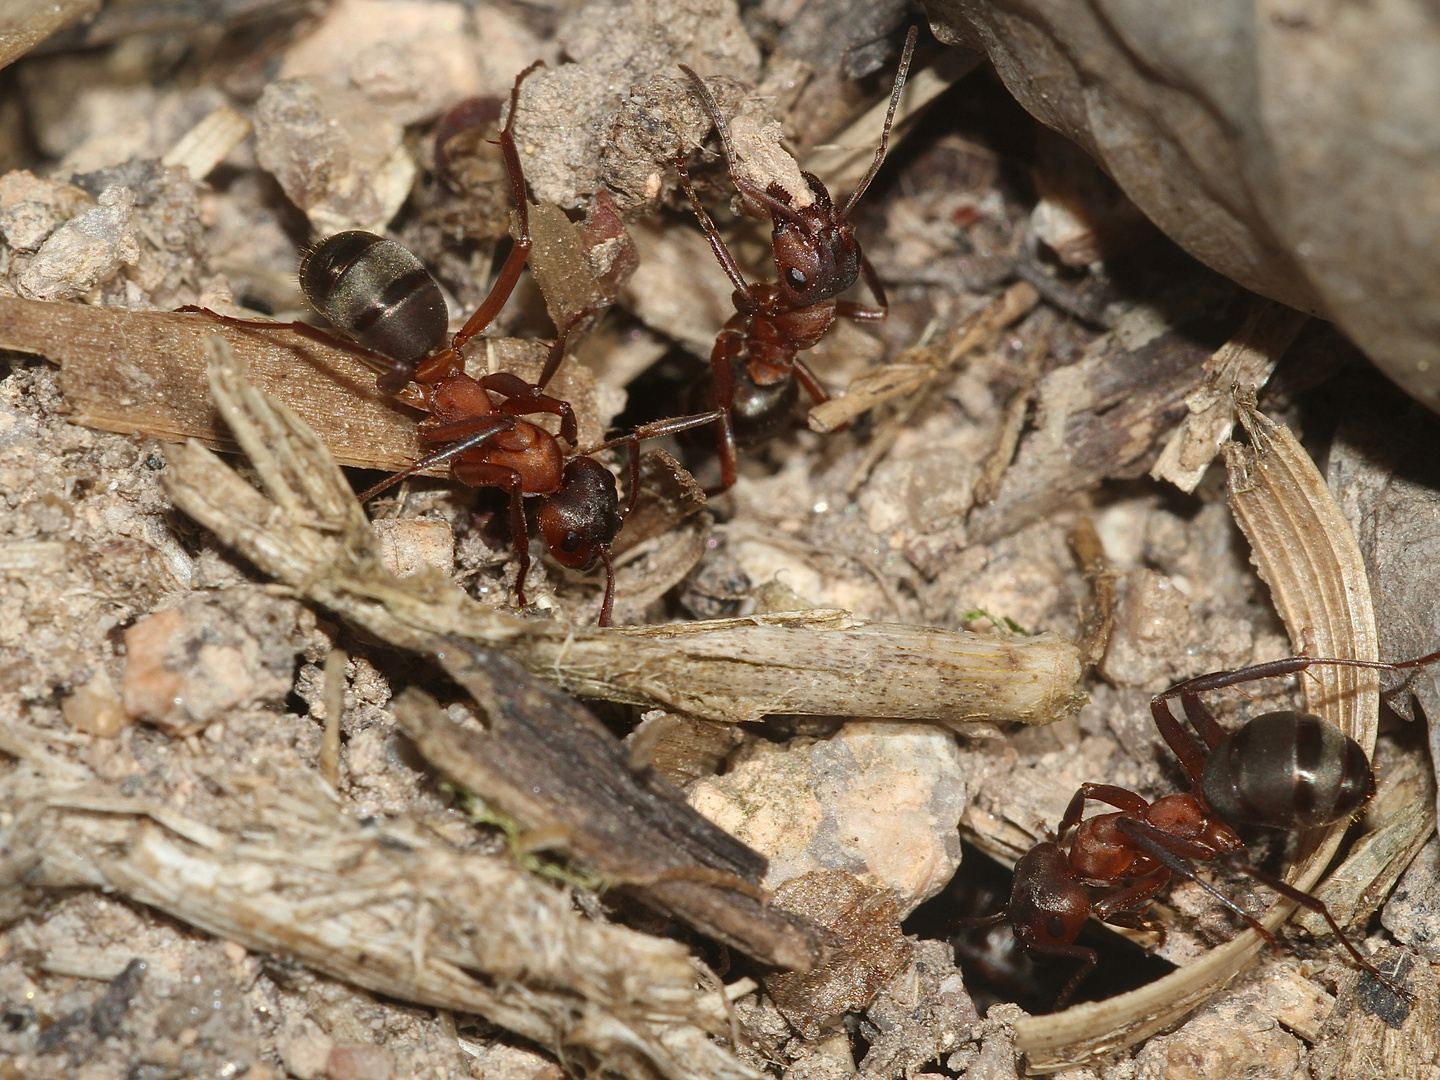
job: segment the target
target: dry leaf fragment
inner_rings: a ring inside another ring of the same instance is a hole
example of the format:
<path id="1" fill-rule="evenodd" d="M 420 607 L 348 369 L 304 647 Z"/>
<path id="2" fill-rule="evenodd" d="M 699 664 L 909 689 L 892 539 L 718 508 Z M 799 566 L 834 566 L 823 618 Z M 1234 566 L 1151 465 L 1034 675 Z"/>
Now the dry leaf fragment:
<path id="1" fill-rule="evenodd" d="M 278 324 L 274 330 L 242 330 L 199 313 L 142 312 L 0 297 L 0 348 L 41 355 L 61 366 L 61 386 L 76 423 L 105 430 L 175 441 L 194 437 L 209 447 L 234 451 L 235 444 L 210 401 L 206 382 L 207 342 L 216 334 L 224 339 L 257 385 L 292 408 L 319 434 L 340 464 L 396 472 L 422 456 L 415 429 L 421 415 L 377 391 L 374 374 L 348 352 L 302 337 Z M 538 377 L 547 350 L 543 344 L 513 339 L 488 339 L 472 349 L 472 361 L 489 370 L 512 370 L 524 378 Z M 595 410 L 593 381 L 579 365 L 566 364 L 551 386 L 576 407 L 582 445 L 597 445 L 603 437 Z"/>

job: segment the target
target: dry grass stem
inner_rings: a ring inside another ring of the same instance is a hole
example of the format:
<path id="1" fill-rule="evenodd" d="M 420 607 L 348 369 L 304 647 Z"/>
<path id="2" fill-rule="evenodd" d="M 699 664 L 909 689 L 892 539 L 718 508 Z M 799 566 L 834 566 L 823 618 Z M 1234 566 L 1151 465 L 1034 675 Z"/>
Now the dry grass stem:
<path id="1" fill-rule="evenodd" d="M 1170 438 L 1149 474 L 1157 479 L 1168 480 L 1184 491 L 1193 492 L 1224 442 L 1229 438 L 1237 413 L 1237 393 L 1253 395 L 1264 386 L 1276 366 L 1309 317 L 1274 301 L 1259 303 L 1244 324 L 1206 363 L 1206 381 L 1185 399 L 1189 414 Z"/>
<path id="2" fill-rule="evenodd" d="M 933 721 L 956 724 L 989 719 L 1046 723 L 1068 714 L 1085 699 L 1076 686 L 1081 671 L 1075 646 L 1048 635 L 1015 641 L 918 626 L 863 622 L 842 611 L 789 612 L 780 615 L 606 631 L 568 628 L 552 622 L 525 619 L 476 603 L 438 573 L 397 579 L 380 565 L 377 541 L 347 483 L 316 435 L 287 407 L 271 401 L 223 364 L 211 372 L 217 401 L 270 491 L 269 500 L 196 443 L 175 451 L 165 485 L 178 506 L 271 575 L 385 641 L 426 652 L 435 634 L 455 636 L 505 651 L 523 666 L 573 694 L 686 712 L 708 719 L 735 722 L 773 714 L 812 714 Z"/>
<path id="3" fill-rule="evenodd" d="M 725 1011 L 717 997 L 700 991 L 695 969 L 683 945 L 581 917 L 564 892 L 543 883 L 508 859 L 456 852 L 405 816 L 361 822 L 341 810 L 317 772 L 306 771 L 283 789 L 261 779 L 239 785 L 211 826 L 122 794 L 117 786 L 72 776 L 71 763 L 40 749 L 4 777 L 0 800 L 19 811 L 5 833 L 6 857 L 0 861 L 0 910 L 19 910 L 26 889 L 108 889 L 245 948 L 271 953 L 402 1001 L 479 1014 L 570 1059 L 607 1066 L 625 1077 L 688 1080 L 755 1076 L 707 1036 L 724 1029 Z"/>

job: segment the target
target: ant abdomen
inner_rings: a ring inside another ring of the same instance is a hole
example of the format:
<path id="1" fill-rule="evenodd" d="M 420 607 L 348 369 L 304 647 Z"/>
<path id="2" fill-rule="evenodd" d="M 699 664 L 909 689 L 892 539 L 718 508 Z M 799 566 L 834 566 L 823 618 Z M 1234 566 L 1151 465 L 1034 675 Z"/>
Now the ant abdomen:
<path id="1" fill-rule="evenodd" d="M 410 368 L 444 344 L 448 330 L 448 312 L 441 290 L 419 259 L 399 243 L 365 231 L 347 231 L 330 236 L 306 254 L 300 266 L 299 281 L 303 293 L 314 308 L 365 347 Z"/>
<path id="2" fill-rule="evenodd" d="M 800 386 L 793 377 L 767 385 L 758 384 L 750 377 L 749 364 L 742 360 L 732 370 L 733 394 L 730 411 L 736 445 L 742 447 L 756 446 L 767 441 L 787 425 L 793 409 L 799 398 Z M 706 370 L 692 385 L 687 396 L 687 408 L 692 412 L 708 411 L 717 407 L 712 373 Z"/>
<path id="3" fill-rule="evenodd" d="M 1203 770 L 1202 790 L 1213 811 L 1224 820 L 1287 829 L 1308 828 L 1339 821 L 1354 814 L 1373 796 L 1375 788 L 1370 764 L 1362 748 L 1333 725 L 1312 714 L 1282 710 L 1258 716 L 1222 740 L 1210 754 Z"/>

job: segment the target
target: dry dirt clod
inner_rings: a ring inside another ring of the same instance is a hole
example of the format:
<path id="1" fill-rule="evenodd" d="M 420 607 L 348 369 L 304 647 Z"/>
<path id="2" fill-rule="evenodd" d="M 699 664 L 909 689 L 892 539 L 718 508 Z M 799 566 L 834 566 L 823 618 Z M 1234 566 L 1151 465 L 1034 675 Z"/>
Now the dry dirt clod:
<path id="1" fill-rule="evenodd" d="M 1288 1080 L 1296 1075 L 1303 1060 L 1302 1043 L 1241 994 L 1213 1002 L 1187 1023 L 1181 1032 L 1151 1039 L 1136 1057 L 1135 1080 L 1222 1080 L 1242 1075 L 1262 1080 Z"/>
<path id="2" fill-rule="evenodd" d="M 304 77 L 269 84 L 255 109 L 256 155 L 261 164 L 278 180 L 288 197 L 309 216 L 313 229 L 320 238 L 348 229 L 382 232 L 409 194 L 417 168 L 402 143 L 403 127 L 395 120 L 375 116 L 367 98 L 357 90 Z"/>
<path id="3" fill-rule="evenodd" d="M 702 781 L 689 792 L 690 803 L 711 819 L 767 856 L 770 862 L 765 884 L 774 889 L 809 872 L 848 871 L 874 887 L 893 891 L 904 915 L 945 886 L 959 865 L 960 849 L 955 829 L 967 802 L 966 781 L 953 737 L 940 730 L 913 726 L 850 723 L 831 737 L 808 745 L 756 743 L 721 776 Z"/>
<path id="4" fill-rule="evenodd" d="M 891 980 L 911 956 L 911 944 L 901 935 L 898 897 L 890 891 L 869 886 L 848 872 L 815 871 L 790 879 L 776 891 L 772 903 L 812 920 L 830 933 L 831 956 L 823 965 L 809 972 L 783 972 L 772 975 L 765 981 L 766 991 L 785 1017 L 809 1040 L 815 1040 L 846 1013 L 862 1011 L 883 985 Z"/>
<path id="5" fill-rule="evenodd" d="M 105 669 L 99 668 L 91 679 L 62 703 L 61 710 L 66 720 L 75 730 L 100 737 L 112 737 L 119 734 L 130 720 L 123 706 L 120 694 Z"/>
<path id="6" fill-rule="evenodd" d="M 149 721 L 174 736 L 192 735 L 236 708 L 282 700 L 292 687 L 294 659 L 312 617 L 308 610 L 290 601 L 252 590 L 235 590 L 212 600 L 200 597 L 185 600 L 180 607 L 150 614 L 125 632 L 126 662 L 121 691 L 126 715 Z"/>

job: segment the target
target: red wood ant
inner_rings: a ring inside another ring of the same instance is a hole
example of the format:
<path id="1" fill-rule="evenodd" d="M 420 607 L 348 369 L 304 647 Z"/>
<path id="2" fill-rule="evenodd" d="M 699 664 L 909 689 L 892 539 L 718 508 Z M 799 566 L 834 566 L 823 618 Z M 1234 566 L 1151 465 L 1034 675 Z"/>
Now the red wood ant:
<path id="1" fill-rule="evenodd" d="M 739 175 L 730 129 L 709 89 L 695 71 L 681 64 L 717 131 L 734 185 L 747 202 L 769 214 L 772 224 L 772 248 L 777 277 L 776 283 L 748 283 L 696 193 L 683 160 L 675 160 L 679 178 L 714 254 L 735 287 L 732 300 L 737 312 L 724 326 L 712 350 L 707 404 L 724 411 L 717 432 L 722 490 L 733 485 L 737 477 L 736 446 L 761 442 L 776 431 L 796 401 L 800 385 L 818 404 L 829 398 L 823 386 L 797 354 L 818 344 L 838 316 L 866 322 L 885 319 L 889 303 L 876 271 L 862 253 L 848 216 L 880 169 L 886 155 L 892 122 L 913 54 L 919 28 L 912 28 L 905 42 L 879 145 L 872 165 L 843 206 L 837 209 L 823 183 L 813 173 L 802 173 L 814 201 L 799 207 L 790 193 L 773 180 L 764 191 Z M 836 298 L 862 275 L 879 306 L 872 308 Z"/>
<path id="2" fill-rule="evenodd" d="M 1332 724 L 1312 714 L 1285 710 L 1255 717 L 1233 733 L 1227 733 L 1200 700 L 1198 694 L 1263 678 L 1295 674 L 1321 664 L 1396 671 L 1426 665 L 1440 658 L 1440 652 L 1401 663 L 1295 657 L 1189 679 L 1151 698 L 1151 710 L 1159 731 L 1191 780 L 1191 790 L 1150 802 L 1129 789 L 1103 784 L 1083 783 L 1070 801 L 1053 839 L 1039 842 L 1016 863 L 1008 906 L 995 915 L 962 922 L 975 927 L 1009 920 L 1016 938 L 1034 953 L 1082 961 L 1056 1000 L 1060 1010 L 1098 961 L 1096 951 L 1075 942 L 1089 915 L 1116 926 L 1156 933 L 1163 945 L 1166 927 L 1142 910 L 1175 874 L 1197 882 L 1272 944 L 1275 937 L 1252 916 L 1194 873 L 1192 862 L 1213 863 L 1248 876 L 1324 918 L 1354 961 L 1398 995 L 1410 996 L 1369 962 L 1343 933 L 1323 901 L 1250 864 L 1246 845 L 1229 823 L 1249 823 L 1290 830 L 1333 823 L 1356 814 L 1374 794 L 1373 774 L 1364 750 Z M 1169 700 L 1179 697 L 1185 715 L 1207 745 L 1203 751 L 1170 711 Z M 1119 810 L 1082 820 L 1088 800 L 1103 802 Z M 1099 899 L 1092 897 L 1091 886 L 1121 886 Z M 1066 835 L 1075 828 L 1066 851 Z"/>
<path id="3" fill-rule="evenodd" d="M 524 584 L 530 562 L 524 497 L 538 497 L 537 522 L 551 556 L 566 567 L 587 571 L 599 560 L 606 570 L 606 589 L 598 624 L 608 626 L 613 605 L 614 575 L 608 550 L 623 524 L 614 475 L 587 454 L 625 443 L 631 447 L 631 507 L 637 494 L 638 464 L 634 446 L 639 440 L 715 422 L 718 412 L 660 421 L 567 460 L 556 436 L 522 417 L 548 413 L 560 419 L 560 437 L 574 448 L 578 429 L 571 404 L 542 392 L 563 361 L 568 333 L 589 311 L 579 312 L 559 333 L 536 384 L 504 371 L 474 379 L 465 373 L 462 348 L 498 315 L 517 283 L 532 245 L 524 180 L 512 132 L 522 83 L 541 63 L 537 62 L 518 74 L 511 92 L 510 114 L 500 136 L 516 209 L 519 235 L 486 299 L 447 344 L 448 314 L 439 286 L 412 252 L 392 240 L 361 231 L 342 232 L 325 239 L 305 255 L 299 271 L 300 287 L 311 304 L 351 338 L 343 339 L 303 323 L 288 323 L 289 329 L 352 353 L 378 374 L 377 387 L 430 414 L 418 427 L 421 444 L 439 448 L 358 496 L 364 502 L 406 476 L 445 462 L 464 485 L 503 489 L 510 498 L 513 545 L 519 564 L 515 593 L 524 606 Z M 283 324 L 210 314 L 233 326 L 270 329 Z"/>

